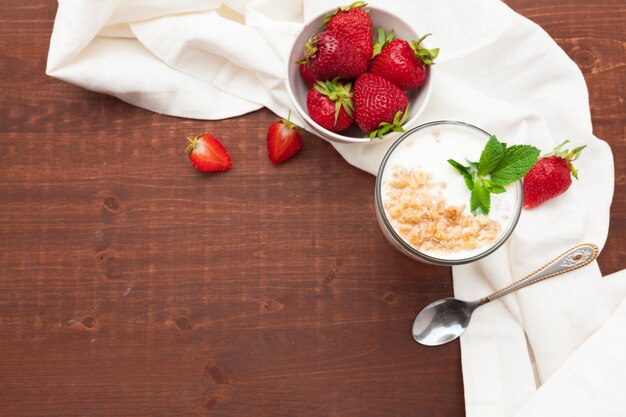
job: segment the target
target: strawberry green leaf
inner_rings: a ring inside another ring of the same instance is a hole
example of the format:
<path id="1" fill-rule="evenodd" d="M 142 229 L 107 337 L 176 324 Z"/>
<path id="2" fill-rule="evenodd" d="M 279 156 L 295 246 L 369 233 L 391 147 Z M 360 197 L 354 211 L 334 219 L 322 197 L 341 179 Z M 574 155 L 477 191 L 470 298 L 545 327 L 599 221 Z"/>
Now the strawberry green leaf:
<path id="1" fill-rule="evenodd" d="M 406 123 L 409 117 L 410 113 L 410 103 L 405 109 L 403 114 L 399 122 L 400 125 L 404 125 L 404 123 Z"/>
<path id="2" fill-rule="evenodd" d="M 402 112 L 397 112 L 394 117 L 393 122 L 394 125 L 398 125 L 400 124 L 400 120 L 402 116 Z"/>
<path id="3" fill-rule="evenodd" d="M 327 88 L 324 82 L 317 80 L 319 81 L 315 81 L 315 83 L 314 88 L 319 92 L 325 95 L 327 95 Z"/>
<path id="4" fill-rule="evenodd" d="M 368 136 L 371 140 L 378 138 L 382 138 L 383 135 L 391 131 L 402 132 L 406 132 L 402 126 L 406 121 L 410 112 L 410 106 L 407 106 L 403 111 L 397 111 L 392 122 L 392 123 L 385 122 L 381 122 L 378 129 L 371 132 Z"/>
<path id="5" fill-rule="evenodd" d="M 438 56 L 439 52 L 439 48 L 431 49 L 421 48 L 421 42 L 429 36 L 431 35 L 430 33 L 423 36 L 419 39 L 410 43 L 410 46 L 414 53 L 415 57 L 419 59 L 426 65 L 433 65 L 435 60 Z"/>
<path id="6" fill-rule="evenodd" d="M 568 155 L 568 159 L 571 161 L 574 161 L 578 159 L 581 153 L 581 151 L 588 145 L 584 145 L 584 146 L 577 147 L 572 150 Z"/>
<path id="7" fill-rule="evenodd" d="M 354 106 L 351 100 L 349 101 L 341 101 L 342 106 L 344 110 L 348 116 L 352 117 L 353 115 Z"/>
<path id="8" fill-rule="evenodd" d="M 565 141 L 556 146 L 553 150 L 548 153 L 543 155 L 543 157 L 556 156 L 563 157 L 561 158 L 566 158 L 569 152 L 568 150 L 562 150 L 562 147 L 569 143 L 569 140 L 565 140 Z"/>
<path id="9" fill-rule="evenodd" d="M 380 130 L 380 134 L 381 136 L 387 133 L 392 129 L 392 125 L 390 124 L 385 124 Z"/>
<path id="10" fill-rule="evenodd" d="M 319 43 L 318 35 L 316 34 L 309 39 L 305 45 L 305 53 L 304 57 L 294 63 L 298 64 L 307 64 L 311 60 L 315 58 L 318 49 L 317 46 Z"/>
<path id="11" fill-rule="evenodd" d="M 497 166 L 504 156 L 505 149 L 502 145 L 498 140 L 494 134 L 489 140 L 486 145 L 481 154 L 479 162 L 477 167 L 479 176 L 486 175 L 490 173 Z"/>
<path id="12" fill-rule="evenodd" d="M 387 35 L 383 27 L 379 27 L 377 31 L 378 36 L 376 41 L 373 46 L 373 53 L 371 59 L 381 53 L 385 46 L 386 46 L 395 38 L 395 34 L 392 29 Z"/>
<path id="13" fill-rule="evenodd" d="M 569 170 L 570 170 L 572 176 L 576 179 L 578 179 L 578 172 L 574 166 L 572 162 L 578 159 L 580 155 L 582 150 L 587 146 L 585 145 L 583 146 L 577 147 L 572 150 L 568 154 L 565 158 L 567 161 Z"/>
<path id="14" fill-rule="evenodd" d="M 334 120 L 336 124 L 342 107 L 351 118 L 354 106 L 352 99 L 353 95 L 352 90 L 352 83 L 348 82 L 344 83 L 337 77 L 330 81 L 323 81 L 317 80 L 314 85 L 315 90 L 329 98 L 335 105 Z"/>

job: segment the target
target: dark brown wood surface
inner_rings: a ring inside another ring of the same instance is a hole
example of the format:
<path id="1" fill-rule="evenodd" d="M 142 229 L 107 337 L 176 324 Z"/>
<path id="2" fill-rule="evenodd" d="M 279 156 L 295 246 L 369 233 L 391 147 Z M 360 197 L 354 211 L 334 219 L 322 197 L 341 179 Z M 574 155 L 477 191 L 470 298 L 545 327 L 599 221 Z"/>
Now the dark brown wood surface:
<path id="1" fill-rule="evenodd" d="M 348 165 L 327 143 L 306 135 L 303 149 L 291 162 L 276 168 L 267 159 L 264 132 L 275 116 L 264 110 L 240 118 L 213 122 L 193 121 L 158 115 L 44 76 L 45 61 L 56 8 L 56 2 L 5 0 L 0 5 L 0 83 L 2 110 L 0 117 L 0 416 L 8 416 L 416 416 L 461 416 L 464 412 L 459 343 L 432 349 L 414 344 L 409 331 L 416 311 L 426 303 L 452 293 L 450 268 L 421 265 L 402 256 L 385 242 L 374 219 L 373 177 Z M 582 69 L 588 84 L 595 135 L 611 143 L 616 160 L 616 184 L 608 242 L 599 262 L 605 274 L 624 269 L 626 224 L 626 57 L 626 5 L 624 1 L 516 0 L 508 4 L 546 29 Z M 202 175 L 191 168 L 183 153 L 185 134 L 211 130 L 229 149 L 236 166 L 226 174 Z"/>

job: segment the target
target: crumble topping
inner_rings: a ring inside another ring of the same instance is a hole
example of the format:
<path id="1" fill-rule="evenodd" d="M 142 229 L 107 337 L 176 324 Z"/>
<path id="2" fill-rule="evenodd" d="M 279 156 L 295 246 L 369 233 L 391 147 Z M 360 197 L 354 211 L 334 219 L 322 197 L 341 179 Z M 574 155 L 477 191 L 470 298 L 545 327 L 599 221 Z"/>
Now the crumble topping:
<path id="1" fill-rule="evenodd" d="M 402 238 L 420 251 L 449 253 L 464 250 L 476 249 L 494 243 L 501 230 L 500 223 L 483 215 L 475 216 L 465 212 L 465 205 L 456 206 L 448 205 L 442 191 L 446 188 L 446 182 L 434 182 L 432 174 L 420 170 L 410 169 L 398 166 L 393 166 L 391 180 L 386 181 L 386 190 L 384 207 L 392 225 Z"/>

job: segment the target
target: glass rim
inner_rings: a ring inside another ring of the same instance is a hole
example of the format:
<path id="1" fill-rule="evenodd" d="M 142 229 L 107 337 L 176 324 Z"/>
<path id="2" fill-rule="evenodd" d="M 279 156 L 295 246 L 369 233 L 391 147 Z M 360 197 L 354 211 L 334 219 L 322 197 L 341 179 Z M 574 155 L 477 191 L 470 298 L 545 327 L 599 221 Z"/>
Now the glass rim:
<path id="1" fill-rule="evenodd" d="M 414 133 L 418 131 L 432 126 L 441 125 L 453 125 L 471 129 L 486 135 L 489 137 L 493 135 L 477 126 L 464 122 L 451 120 L 440 120 L 426 123 L 415 127 L 407 131 L 395 141 L 385 154 L 381 162 L 377 175 L 375 187 L 375 202 L 379 217 L 383 224 L 386 230 L 393 239 L 406 253 L 426 262 L 431 264 L 448 265 L 458 265 L 470 263 L 486 257 L 497 250 L 506 242 L 513 232 L 518 222 L 521 215 L 523 201 L 522 194 L 523 196 L 522 180 L 515 181 L 518 203 L 515 209 L 512 220 L 508 222 L 508 227 L 501 235 L 497 242 L 484 251 L 472 256 L 464 258 L 452 259 L 441 258 L 429 255 L 416 249 L 408 243 L 399 235 L 391 224 L 384 209 L 382 198 L 382 181 L 383 173 L 391 156 L 400 144 Z"/>

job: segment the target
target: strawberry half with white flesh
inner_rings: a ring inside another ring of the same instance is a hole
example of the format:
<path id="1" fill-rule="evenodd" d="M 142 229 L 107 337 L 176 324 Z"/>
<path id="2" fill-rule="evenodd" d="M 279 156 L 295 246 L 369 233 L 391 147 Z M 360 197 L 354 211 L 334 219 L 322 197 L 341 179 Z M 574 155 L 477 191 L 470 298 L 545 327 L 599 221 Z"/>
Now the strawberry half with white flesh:
<path id="1" fill-rule="evenodd" d="M 214 137 L 208 133 L 188 139 L 190 143 L 187 148 L 186 151 L 194 167 L 199 170 L 205 172 L 225 171 L 232 167 L 232 161 L 230 156 L 223 145 Z"/>
<path id="2" fill-rule="evenodd" d="M 287 119 L 283 119 L 270 125 L 268 129 L 267 138 L 267 143 L 269 158 L 273 164 L 281 164 L 294 155 L 302 147 L 302 137 L 300 131 L 303 129 L 290 121 L 290 111 Z"/>

